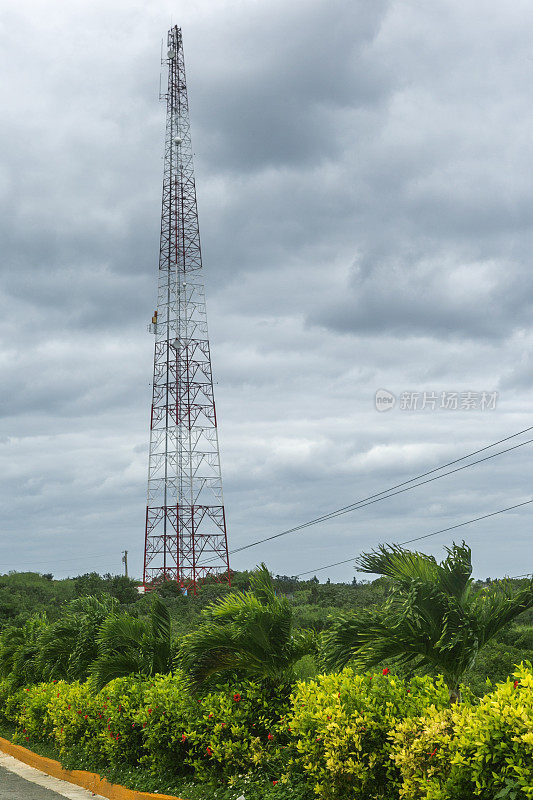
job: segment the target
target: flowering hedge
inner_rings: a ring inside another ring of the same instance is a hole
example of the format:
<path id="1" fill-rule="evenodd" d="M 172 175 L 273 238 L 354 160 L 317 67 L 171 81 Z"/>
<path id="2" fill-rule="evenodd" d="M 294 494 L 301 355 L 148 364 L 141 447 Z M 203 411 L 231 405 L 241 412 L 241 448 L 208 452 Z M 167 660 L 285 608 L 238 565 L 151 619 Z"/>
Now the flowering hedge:
<path id="1" fill-rule="evenodd" d="M 407 683 L 388 673 L 356 675 L 351 669 L 297 684 L 290 699 L 285 688 L 243 681 L 224 685 L 202 696 L 191 695 L 180 672 L 147 679 L 132 677 L 117 679 L 95 694 L 88 683 L 47 682 L 15 690 L 5 681 L 0 682 L 0 720 L 17 724 L 16 739 L 30 748 L 35 740 L 52 740 L 70 765 L 78 759 L 98 765 L 140 765 L 155 774 L 192 775 L 199 780 L 233 783 L 237 777 L 258 775 L 269 778 L 282 797 L 295 782 L 307 784 L 309 794 L 327 800 L 463 800 L 467 798 L 533 800 L 533 674 L 530 666 L 521 665 L 513 680 L 499 684 L 475 705 L 468 697 L 461 705 L 450 706 L 444 681 L 417 677 Z"/>

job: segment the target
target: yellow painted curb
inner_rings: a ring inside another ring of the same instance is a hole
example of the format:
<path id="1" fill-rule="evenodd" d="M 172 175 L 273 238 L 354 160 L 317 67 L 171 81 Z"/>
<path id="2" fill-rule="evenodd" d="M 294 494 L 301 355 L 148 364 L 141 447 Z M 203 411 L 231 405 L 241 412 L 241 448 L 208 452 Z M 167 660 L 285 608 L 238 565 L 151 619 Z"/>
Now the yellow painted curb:
<path id="1" fill-rule="evenodd" d="M 182 800 L 173 796 L 142 792 L 131 790 L 116 784 L 109 783 L 106 779 L 101 777 L 97 774 L 79 770 L 66 770 L 62 768 L 59 762 L 39 755 L 27 749 L 0 737 L 0 751 L 17 759 L 22 762 L 51 776 L 74 784 L 112 800 Z"/>

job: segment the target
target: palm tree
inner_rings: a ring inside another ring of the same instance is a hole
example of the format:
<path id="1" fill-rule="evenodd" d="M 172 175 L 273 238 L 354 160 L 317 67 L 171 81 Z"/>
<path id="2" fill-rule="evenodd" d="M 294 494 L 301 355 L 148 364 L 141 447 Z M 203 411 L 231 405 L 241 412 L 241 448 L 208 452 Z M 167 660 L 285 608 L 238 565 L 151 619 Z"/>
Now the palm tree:
<path id="1" fill-rule="evenodd" d="M 12 681 L 13 686 L 21 686 L 27 683 L 34 683 L 42 680 L 42 673 L 38 659 L 40 648 L 40 638 L 47 625 L 45 613 L 37 614 L 30 618 L 20 627 L 10 626 L 3 631 L 0 637 L 0 676 L 8 678 Z"/>
<path id="2" fill-rule="evenodd" d="M 170 672 L 172 668 L 171 622 L 168 610 L 160 598 L 153 594 L 149 621 L 138 619 L 126 614 L 110 614 L 101 625 L 97 638 L 98 656 L 90 666 L 91 681 L 98 691 L 111 680 L 131 674 L 153 675 Z"/>
<path id="3" fill-rule="evenodd" d="M 325 663 L 328 668 L 339 669 L 351 661 L 361 670 L 372 668 L 381 662 L 444 675 L 452 699 L 458 699 L 459 682 L 464 673 L 474 665 L 478 652 L 506 625 L 527 609 L 533 607 L 533 581 L 523 590 L 516 592 L 504 585 L 498 590 L 474 590 L 472 577 L 471 549 L 464 543 L 446 548 L 447 558 L 439 564 L 433 557 L 394 546 L 382 546 L 372 552 L 362 555 L 355 564 L 359 571 L 385 576 L 391 580 L 391 594 L 382 606 L 337 619 L 326 641 Z"/>
<path id="4" fill-rule="evenodd" d="M 235 674 L 257 679 L 270 679 L 283 682 L 290 680 L 292 667 L 301 657 L 315 650 L 314 634 L 307 632 L 293 633 L 291 606 L 286 598 L 277 596 L 269 573 L 265 565 L 261 564 L 250 576 L 250 591 L 231 593 L 202 610 L 199 628 L 183 638 L 178 661 L 190 675 L 193 687 L 197 687 L 213 675 L 221 676 Z"/>
<path id="5" fill-rule="evenodd" d="M 40 636 L 38 662 L 45 679 L 55 678 L 69 680 L 84 680 L 88 677 L 90 664 L 97 658 L 97 634 L 105 619 L 116 610 L 116 602 L 113 598 L 88 596 L 77 598 L 69 603 L 63 617 L 46 628 Z"/>

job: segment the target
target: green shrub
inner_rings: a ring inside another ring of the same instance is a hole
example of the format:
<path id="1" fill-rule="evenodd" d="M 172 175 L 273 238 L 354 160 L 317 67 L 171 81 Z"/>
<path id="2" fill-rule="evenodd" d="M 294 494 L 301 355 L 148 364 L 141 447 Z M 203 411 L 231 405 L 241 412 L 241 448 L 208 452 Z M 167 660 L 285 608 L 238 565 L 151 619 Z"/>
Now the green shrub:
<path id="1" fill-rule="evenodd" d="M 189 746 L 182 736 L 196 710 L 197 702 L 193 700 L 187 688 L 186 680 L 181 672 L 154 676 L 148 683 L 144 692 L 143 704 L 134 719 L 137 730 L 142 731 L 143 739 L 143 755 L 140 762 L 147 766 L 152 773 L 169 772 L 176 775 L 191 771 L 185 763 L 185 759 L 189 751 Z"/>
<path id="2" fill-rule="evenodd" d="M 372 674 L 356 675 L 352 669 L 346 668 L 343 672 L 319 676 L 316 681 L 298 683 L 293 696 L 293 710 L 289 722 L 293 736 L 297 737 L 296 747 L 298 754 L 294 766 L 301 765 L 307 775 L 308 782 L 318 796 L 324 800 L 388 798 L 396 797 L 399 772 L 391 760 L 389 734 L 397 723 L 405 718 L 418 715 L 430 704 L 443 708 L 449 705 L 449 692 L 442 679 L 434 681 L 427 677 L 416 677 L 408 684 L 383 671 L 384 674 Z"/>
<path id="3" fill-rule="evenodd" d="M 27 689 L 22 687 L 18 688 L 8 678 L 4 683 L 5 698 L 1 714 L 4 720 L 10 724 L 16 724 L 18 715 L 20 710 L 23 706 L 27 695 Z"/>
<path id="4" fill-rule="evenodd" d="M 68 683 L 61 681 L 56 684 L 56 692 L 53 693 L 48 706 L 48 712 L 53 728 L 53 739 L 59 750 L 61 756 L 66 757 L 73 752 L 82 753 L 89 758 L 101 757 L 103 749 L 102 740 L 106 730 L 110 731 L 110 722 L 106 716 L 107 703 L 101 703 L 101 698 L 96 697 L 87 683 L 82 684 L 78 682 Z"/>
<path id="5" fill-rule="evenodd" d="M 15 691 L 12 683 L 9 678 L 0 679 L 0 723 L 6 724 L 12 722 L 12 720 L 8 714 L 8 701 Z"/>
<path id="6" fill-rule="evenodd" d="M 400 783 L 401 788 L 400 793 L 402 800 L 420 800 L 424 799 L 439 800 L 461 800 L 472 795 L 465 789 L 461 789 L 460 784 L 468 783 L 456 770 L 452 780 L 452 761 L 455 751 L 454 732 L 457 719 L 468 712 L 465 707 L 456 705 L 453 709 L 438 709 L 431 706 L 422 717 L 409 718 L 398 724 L 390 736 L 393 746 L 391 755 L 401 774 Z M 456 784 L 452 793 L 451 783 Z"/>
<path id="7" fill-rule="evenodd" d="M 288 738 L 280 729 L 280 717 L 288 708 L 288 693 L 275 694 L 270 687 L 246 681 L 225 687 L 201 697 L 191 697 L 183 674 L 156 676 L 146 691 L 144 707 L 136 719 L 143 728 L 145 753 L 141 760 L 152 772 L 169 771 L 175 774 L 194 773 L 199 780 L 232 779 L 238 775 L 249 774 L 260 770 L 266 774 L 279 773 L 280 743 Z"/>
<path id="8" fill-rule="evenodd" d="M 19 707 L 15 720 L 17 725 L 16 740 L 22 743 L 41 740 L 49 738 L 53 735 L 53 720 L 48 711 L 48 707 L 54 694 L 60 695 L 61 689 L 55 680 L 49 683 L 40 683 L 23 689 L 23 703 Z"/>
<path id="9" fill-rule="evenodd" d="M 498 685 L 481 699 L 478 705 L 460 705 L 447 712 L 438 712 L 431 708 L 419 719 L 409 720 L 399 725 L 391 737 L 393 742 L 392 757 L 401 773 L 401 797 L 405 800 L 463 800 L 467 798 L 522 800 L 533 798 L 533 674 L 530 666 L 521 665 L 515 673 L 515 681 L 510 679 Z"/>
<path id="10" fill-rule="evenodd" d="M 142 724 L 138 723 L 139 714 L 145 703 L 145 693 L 150 681 L 136 675 L 114 679 L 96 696 L 99 707 L 98 719 L 104 723 L 100 736 L 102 753 L 107 762 L 113 767 L 125 764 L 137 765 L 142 753 L 143 737 L 142 733 L 143 729 Z"/>
<path id="11" fill-rule="evenodd" d="M 209 693 L 199 701 L 194 716 L 190 718 L 188 728 L 184 731 L 185 741 L 190 749 L 184 761 L 192 767 L 197 778 L 203 780 L 224 778 L 231 782 L 238 776 L 259 773 L 277 780 L 282 770 L 282 752 L 289 740 L 287 728 L 281 721 L 289 708 L 289 697 L 284 689 L 277 690 L 265 683 L 258 684 L 248 681 L 241 681 L 234 684 L 227 684 L 218 691 Z"/>

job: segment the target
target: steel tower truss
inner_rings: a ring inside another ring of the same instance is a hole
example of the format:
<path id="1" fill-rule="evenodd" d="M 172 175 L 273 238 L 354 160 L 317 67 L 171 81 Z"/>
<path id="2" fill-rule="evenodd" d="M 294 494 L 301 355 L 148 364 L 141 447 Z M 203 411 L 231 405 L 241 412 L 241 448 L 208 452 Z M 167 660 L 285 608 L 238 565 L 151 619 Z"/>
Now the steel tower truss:
<path id="1" fill-rule="evenodd" d="M 174 27 L 168 33 L 167 47 L 168 87 L 166 95 L 166 127 L 157 309 L 149 329 L 155 334 L 155 349 L 145 538 L 144 583 L 147 589 L 167 580 L 177 581 L 184 589 L 193 589 L 208 576 L 229 579 L 229 563 L 212 374 L 205 300 L 186 82 L 181 29 Z"/>

